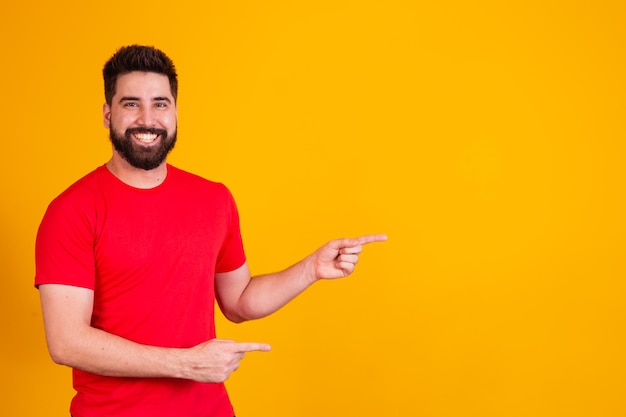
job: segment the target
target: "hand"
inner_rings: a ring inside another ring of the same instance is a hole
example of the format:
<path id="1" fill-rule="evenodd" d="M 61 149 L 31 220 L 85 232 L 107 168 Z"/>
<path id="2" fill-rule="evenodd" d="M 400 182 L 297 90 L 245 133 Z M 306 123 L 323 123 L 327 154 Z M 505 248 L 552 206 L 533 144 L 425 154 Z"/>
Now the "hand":
<path id="1" fill-rule="evenodd" d="M 186 364 L 190 366 L 188 378 L 199 382 L 212 383 L 220 383 L 226 381 L 232 373 L 239 368 L 239 363 L 244 357 L 246 352 L 259 351 L 268 352 L 271 348 L 269 345 L 260 343 L 240 343 L 229 340 L 213 339 L 186 350 L 190 356 Z"/>
<path id="2" fill-rule="evenodd" d="M 362 245 L 375 242 L 381 242 L 387 240 L 387 235 L 375 234 L 352 238 L 347 238 L 335 240 L 329 242 L 317 250 L 312 256 L 315 277 L 318 279 L 334 279 L 348 277 L 354 270 L 355 266 L 358 261 L 358 257 L 363 248 Z"/>

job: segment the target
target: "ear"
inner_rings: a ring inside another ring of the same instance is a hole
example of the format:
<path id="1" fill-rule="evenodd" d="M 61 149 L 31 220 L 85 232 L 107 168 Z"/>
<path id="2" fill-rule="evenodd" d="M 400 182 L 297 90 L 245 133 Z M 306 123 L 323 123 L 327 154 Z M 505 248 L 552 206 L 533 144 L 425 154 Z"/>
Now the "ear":
<path id="1" fill-rule="evenodd" d="M 105 128 L 110 128 L 111 122 L 110 120 L 111 116 L 111 109 L 110 107 L 106 102 L 103 106 L 103 123 Z"/>

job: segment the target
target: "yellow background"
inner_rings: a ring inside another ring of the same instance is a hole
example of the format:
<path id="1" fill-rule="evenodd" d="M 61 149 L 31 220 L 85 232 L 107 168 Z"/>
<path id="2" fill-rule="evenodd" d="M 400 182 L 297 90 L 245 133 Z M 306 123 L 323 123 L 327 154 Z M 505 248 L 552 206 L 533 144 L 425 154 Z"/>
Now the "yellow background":
<path id="1" fill-rule="evenodd" d="M 269 272 L 289 265 L 331 238 L 369 233 L 388 233 L 389 242 L 367 246 L 356 274 L 347 280 L 320 283 L 274 316 L 238 326 L 217 317 L 220 337 L 272 343 L 272 353 L 250 353 L 228 383 L 238 416 L 272 417 L 291 416 L 626 416 L 625 306 L 624 137 L 626 103 L 625 10 L 621 1 L 346 1 L 107 1 L 4 1 L 0 15 L 2 50 L 0 115 L 4 159 L 0 165 L 0 333 L 0 414 L 6 416 L 66 416 L 72 392 L 69 369 L 52 364 L 46 351 L 37 291 L 32 286 L 35 231 L 49 201 L 76 179 L 109 159 L 110 149 L 101 114 L 103 96 L 100 70 L 105 60 L 122 44 L 137 43 L 159 46 L 175 60 L 180 75 L 179 142 L 169 161 L 183 168 L 229 185 L 239 203 L 247 253 L 254 273 Z"/>

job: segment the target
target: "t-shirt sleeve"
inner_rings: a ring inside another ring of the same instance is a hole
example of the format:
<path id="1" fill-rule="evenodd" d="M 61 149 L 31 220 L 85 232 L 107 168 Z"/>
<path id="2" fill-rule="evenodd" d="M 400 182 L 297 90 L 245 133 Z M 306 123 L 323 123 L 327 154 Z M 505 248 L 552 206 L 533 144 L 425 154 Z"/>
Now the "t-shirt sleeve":
<path id="1" fill-rule="evenodd" d="M 38 230 L 35 247 L 35 259 L 36 263 L 35 286 L 46 284 L 62 284 L 93 289 L 95 284 L 94 233 L 93 218 L 90 218 L 88 211 L 75 204 L 67 196 L 63 195 L 52 201 L 43 218 Z"/>
<path id="2" fill-rule="evenodd" d="M 226 202 L 229 218 L 225 238 L 219 254 L 217 260 L 215 271 L 217 273 L 229 272 L 237 269 L 245 263 L 246 259 L 241 236 L 239 214 L 234 199 L 231 193 L 227 189 L 227 195 Z"/>

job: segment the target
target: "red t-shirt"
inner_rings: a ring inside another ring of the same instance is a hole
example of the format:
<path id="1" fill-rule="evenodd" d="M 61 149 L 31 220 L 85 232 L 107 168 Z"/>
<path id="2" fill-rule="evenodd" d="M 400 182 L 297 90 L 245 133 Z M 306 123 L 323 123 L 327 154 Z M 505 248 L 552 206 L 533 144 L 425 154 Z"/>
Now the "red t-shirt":
<path id="1" fill-rule="evenodd" d="M 36 286 L 52 283 L 83 287 L 94 290 L 92 326 L 142 344 L 166 347 L 189 347 L 215 338 L 214 313 L 214 273 L 235 270 L 245 262 L 237 211 L 233 198 L 226 187 L 168 165 L 168 175 L 160 186 L 150 189 L 138 189 L 121 182 L 103 165 L 72 185 L 50 204 L 40 226 L 36 243 Z M 223 384 L 208 384 L 173 378 L 126 378 L 106 377 L 74 369 L 73 380 L 77 393 L 72 402 L 71 413 L 76 417 L 135 417 L 139 416 L 232 417 L 234 413 Z"/>

